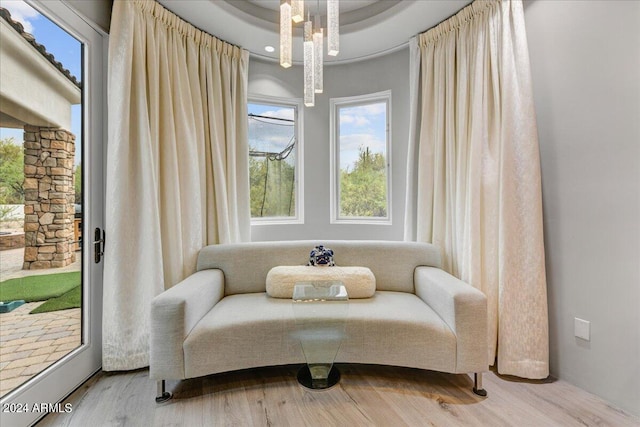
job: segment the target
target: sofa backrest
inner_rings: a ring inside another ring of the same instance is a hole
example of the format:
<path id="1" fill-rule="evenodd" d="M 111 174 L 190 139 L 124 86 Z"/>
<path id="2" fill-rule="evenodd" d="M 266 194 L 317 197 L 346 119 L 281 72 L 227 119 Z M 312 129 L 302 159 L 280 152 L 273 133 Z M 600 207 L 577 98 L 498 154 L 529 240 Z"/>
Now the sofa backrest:
<path id="1" fill-rule="evenodd" d="M 309 253 L 315 246 L 320 244 L 334 250 L 334 261 L 337 266 L 358 266 L 369 267 L 375 276 L 377 290 L 409 292 L 414 293 L 414 269 L 419 266 L 441 267 L 440 251 L 436 246 L 426 243 L 385 241 L 305 240 L 307 241 L 285 241 L 224 244 L 207 246 L 200 251 L 197 266 L 198 271 L 213 268 L 221 269 L 225 277 L 225 295 L 259 292 L 264 292 L 266 287 L 266 276 L 270 269 L 276 266 L 295 265 L 307 265 L 309 258 Z"/>

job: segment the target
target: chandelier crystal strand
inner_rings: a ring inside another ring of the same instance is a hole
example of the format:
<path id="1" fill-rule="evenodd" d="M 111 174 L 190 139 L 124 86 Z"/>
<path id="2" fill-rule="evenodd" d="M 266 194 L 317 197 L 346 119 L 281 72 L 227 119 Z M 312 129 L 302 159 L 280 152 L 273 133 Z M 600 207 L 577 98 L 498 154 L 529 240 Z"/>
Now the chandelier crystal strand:
<path id="1" fill-rule="evenodd" d="M 331 56 L 337 56 L 339 52 L 339 0 L 327 0 L 327 38 L 328 50 L 327 54 Z"/>
<path id="2" fill-rule="evenodd" d="M 314 18 L 315 24 L 315 28 L 313 34 L 314 56 L 314 87 L 315 93 L 323 93 L 323 44 L 324 32 L 321 26 L 320 17 L 317 13 Z"/>
<path id="3" fill-rule="evenodd" d="M 292 63 L 292 15 L 291 0 L 281 0 L 280 9 L 280 65 L 285 68 L 291 67 Z"/>
<path id="4" fill-rule="evenodd" d="M 304 99 L 305 106 L 309 107 L 314 106 L 315 102 L 314 65 L 314 49 L 312 25 L 311 20 L 304 22 Z"/>
<path id="5" fill-rule="evenodd" d="M 294 23 L 299 23 L 303 21 L 304 19 L 304 1 L 302 0 L 291 0 L 291 18 Z"/>

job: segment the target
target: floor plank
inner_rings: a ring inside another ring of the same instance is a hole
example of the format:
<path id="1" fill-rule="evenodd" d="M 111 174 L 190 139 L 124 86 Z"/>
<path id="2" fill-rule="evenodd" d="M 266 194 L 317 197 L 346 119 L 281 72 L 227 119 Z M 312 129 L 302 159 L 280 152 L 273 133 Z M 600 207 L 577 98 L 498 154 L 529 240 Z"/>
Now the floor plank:
<path id="1" fill-rule="evenodd" d="M 149 379 L 147 370 L 122 373 L 99 373 L 64 401 L 73 405 L 71 413 L 50 414 L 39 423 L 37 427 L 60 426 L 70 427 L 81 426 L 339 426 L 560 426 L 592 426 L 639 427 L 640 419 L 613 407 L 601 399 L 563 381 L 553 380 L 529 381 L 485 373 L 484 385 L 490 395 L 485 399 L 472 393 L 472 380 L 467 376 L 396 367 L 345 364 L 339 366 L 342 376 L 340 383 L 329 390 L 309 391 L 296 382 L 297 366 L 268 367 L 221 374 L 182 381 L 167 381 L 167 388 L 173 391 L 175 397 L 164 405 L 154 404 L 155 382 Z"/>

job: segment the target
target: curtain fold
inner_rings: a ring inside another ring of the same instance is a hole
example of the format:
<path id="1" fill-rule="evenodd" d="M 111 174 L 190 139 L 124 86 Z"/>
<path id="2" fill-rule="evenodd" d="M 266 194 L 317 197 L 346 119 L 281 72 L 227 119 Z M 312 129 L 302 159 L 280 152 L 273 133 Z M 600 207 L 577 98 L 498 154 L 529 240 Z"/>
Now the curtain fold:
<path id="1" fill-rule="evenodd" d="M 103 370 L 120 370 L 134 369 L 148 365 L 148 340 L 150 304 L 154 297 L 195 271 L 197 254 L 204 245 L 249 240 L 250 224 L 248 166 L 247 107 L 248 52 L 204 33 L 165 9 L 155 1 L 137 0 L 115 0 L 109 42 L 109 93 L 108 102 L 109 124 L 106 188 L 106 233 L 103 308 Z"/>
<path id="2" fill-rule="evenodd" d="M 410 54 L 409 83 L 409 130 L 407 166 L 405 204 L 404 233 L 404 240 L 407 241 L 415 240 L 416 234 L 416 216 L 417 202 L 415 197 L 417 186 L 417 172 L 418 168 L 417 155 L 419 144 L 419 131 L 418 126 L 420 119 L 418 115 L 420 99 L 420 70 L 421 52 L 418 45 L 418 36 L 411 38 L 409 42 Z"/>
<path id="3" fill-rule="evenodd" d="M 518 0 L 477 0 L 457 14 L 430 30 L 418 36 L 419 61 L 412 61 L 412 69 L 420 74 L 419 83 L 412 83 L 412 90 L 420 91 L 421 101 L 412 105 L 412 116 L 416 114 L 417 142 L 410 142 L 407 180 L 416 179 L 415 204 L 408 192 L 406 207 L 408 221 L 415 214 L 415 226 L 405 234 L 405 239 L 431 242 L 442 248 L 445 269 L 484 292 L 488 299 L 489 361 L 498 360 L 498 373 L 530 378 L 548 377 L 548 320 L 542 220 L 541 179 L 535 114 L 522 3 Z"/>

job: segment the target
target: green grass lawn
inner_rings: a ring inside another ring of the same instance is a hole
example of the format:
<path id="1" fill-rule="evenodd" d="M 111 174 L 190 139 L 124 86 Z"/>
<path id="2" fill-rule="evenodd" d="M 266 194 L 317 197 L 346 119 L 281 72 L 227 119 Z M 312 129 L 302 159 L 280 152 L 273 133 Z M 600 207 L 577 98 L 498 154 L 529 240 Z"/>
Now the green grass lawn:
<path id="1" fill-rule="evenodd" d="M 50 299 L 43 304 L 31 311 L 30 314 L 44 313 L 46 312 L 62 310 L 81 307 L 81 286 L 79 285 L 68 292 L 58 297 Z"/>
<path id="2" fill-rule="evenodd" d="M 0 301 L 7 302 L 15 300 L 24 300 L 25 302 L 42 301 L 62 296 L 81 284 L 81 272 L 69 272 L 44 275 L 27 276 L 22 278 L 9 279 L 0 283 Z"/>

